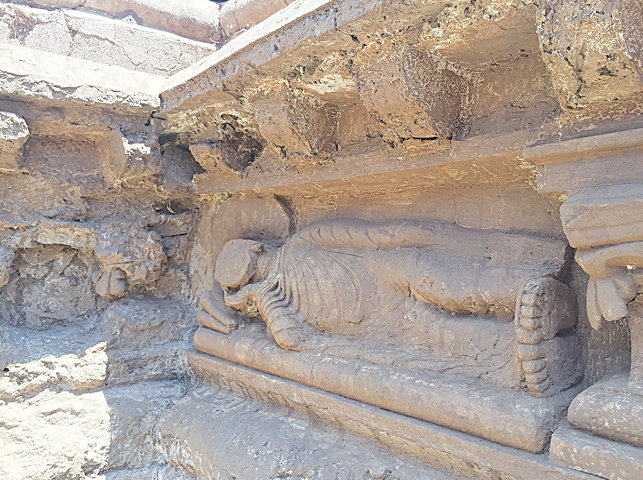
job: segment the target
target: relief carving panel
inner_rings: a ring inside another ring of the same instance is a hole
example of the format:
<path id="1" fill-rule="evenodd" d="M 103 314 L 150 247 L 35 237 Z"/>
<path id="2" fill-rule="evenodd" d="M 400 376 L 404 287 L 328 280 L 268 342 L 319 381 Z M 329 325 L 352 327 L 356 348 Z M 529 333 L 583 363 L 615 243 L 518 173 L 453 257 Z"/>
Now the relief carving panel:
<path id="1" fill-rule="evenodd" d="M 443 221 L 393 220 L 379 223 L 352 218 L 320 221 L 294 232 L 285 240 L 240 238 L 227 242 L 216 259 L 214 289 L 200 297 L 197 319 L 204 328 L 195 333 L 196 349 L 222 358 L 375 405 L 531 451 L 540 451 L 546 444 L 552 423 L 561 413 L 570 389 L 581 379 L 580 350 L 574 330 L 577 317 L 574 292 L 563 282 L 571 260 L 566 241 L 543 236 L 474 229 Z M 508 417 L 491 428 L 479 419 L 463 423 L 457 416 L 478 414 L 488 418 L 502 414 Z M 373 394 L 384 386 L 397 392 L 391 400 Z M 431 384 L 437 392 L 455 391 L 450 401 L 431 391 Z M 530 417 L 531 427 L 515 429 L 526 421 L 521 415 Z M 479 406 L 467 396 L 479 394 Z M 432 413 L 432 401 L 439 414 Z M 413 399 L 426 399 L 418 405 Z"/>

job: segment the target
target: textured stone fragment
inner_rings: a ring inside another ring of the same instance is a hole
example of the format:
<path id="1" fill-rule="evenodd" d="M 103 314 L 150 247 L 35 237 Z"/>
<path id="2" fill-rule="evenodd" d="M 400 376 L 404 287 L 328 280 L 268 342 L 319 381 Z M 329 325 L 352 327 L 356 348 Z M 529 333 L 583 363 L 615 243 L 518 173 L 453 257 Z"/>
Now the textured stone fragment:
<path id="1" fill-rule="evenodd" d="M 111 304 L 104 313 L 105 326 L 110 338 L 109 345 L 109 364 L 107 368 L 107 382 L 109 386 L 132 384 L 142 381 L 163 380 L 176 378 L 178 374 L 177 365 L 180 365 L 179 351 L 189 344 L 188 338 L 195 322 L 180 306 L 168 300 L 138 299 L 121 299 Z"/>
<path id="2" fill-rule="evenodd" d="M 329 153 L 336 150 L 337 132 L 339 117 L 338 107 L 319 98 L 292 91 L 281 82 L 262 86 L 259 94 L 253 98 L 252 105 L 262 136 L 269 142 L 284 149 L 286 154 L 309 154 Z"/>
<path id="3" fill-rule="evenodd" d="M 572 426 L 590 433 L 612 440 L 627 443 L 639 447 L 643 447 L 643 388 L 635 383 L 628 385 L 628 373 L 620 373 L 585 390 L 575 398 L 569 408 L 568 419 Z"/>
<path id="4" fill-rule="evenodd" d="M 0 416 L 2 423 L 0 430 L 0 442 L 3 446 L 3 461 L 0 465 L 0 477 L 7 480 L 70 478 L 86 478 L 86 474 L 97 474 L 106 467 L 110 443 L 110 423 L 109 406 L 102 391 L 82 393 L 64 391 L 60 392 L 47 389 L 23 402 L 12 402 L 0 405 Z"/>
<path id="5" fill-rule="evenodd" d="M 538 29 L 544 59 L 550 71 L 562 105 L 574 108 L 587 106 L 591 102 L 621 98 L 640 90 L 641 85 L 635 64 L 628 50 L 627 37 L 636 50 L 636 18 L 638 7 L 632 5 L 638 2 L 611 2 L 603 0 L 592 0 L 585 2 L 558 0 L 546 0 L 539 3 Z M 621 17 L 628 26 L 628 35 L 624 38 Z"/>
<path id="6" fill-rule="evenodd" d="M 58 357 L 51 355 L 26 364 L 14 364 L 6 368 L 6 372 L 0 377 L 0 399 L 6 402 L 20 397 L 29 398 L 42 391 L 57 386 L 71 391 L 100 388 L 105 383 L 107 360 L 106 343 L 100 343 L 84 351 L 85 355 L 81 357 L 71 354 Z"/>
<path id="7" fill-rule="evenodd" d="M 7 284 L 8 280 L 9 282 L 10 269 L 15 255 L 13 250 L 0 245 L 0 289 Z"/>
<path id="8" fill-rule="evenodd" d="M 19 151 L 29 136 L 29 130 L 25 121 L 16 115 L 8 112 L 0 112 L 0 173 L 4 170 L 16 170 L 19 166 Z"/>

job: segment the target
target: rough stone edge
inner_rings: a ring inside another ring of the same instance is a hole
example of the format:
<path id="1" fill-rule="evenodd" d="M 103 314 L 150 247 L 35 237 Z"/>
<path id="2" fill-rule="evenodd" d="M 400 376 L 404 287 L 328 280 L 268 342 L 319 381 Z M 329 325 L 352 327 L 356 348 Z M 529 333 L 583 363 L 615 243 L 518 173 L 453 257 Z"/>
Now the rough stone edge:
<path id="1" fill-rule="evenodd" d="M 98 12 L 116 17 L 128 13 L 134 13 L 144 25 L 168 31 L 181 36 L 205 42 L 211 42 L 220 40 L 221 32 L 219 21 L 219 15 L 220 7 L 214 2 L 200 2 L 200 5 L 194 6 L 187 2 L 182 7 L 188 11 L 183 11 L 185 22 L 176 22 L 176 12 L 172 10 L 171 5 L 177 2 L 164 2 L 144 0 L 131 1 L 111 0 L 23 0 L 28 6 L 50 9 L 82 9 L 89 11 Z M 165 3 L 170 3 L 170 8 L 166 9 L 158 8 Z M 204 11 L 199 6 L 206 9 L 210 15 L 204 15 Z"/>
<path id="2" fill-rule="evenodd" d="M 543 480 L 553 480 L 592 479 L 596 477 L 552 464 L 544 454 L 533 454 L 415 419 L 329 393 L 190 350 L 186 353 L 190 366 L 198 379 L 208 385 L 214 385 L 255 399 L 277 403 L 307 414 L 312 414 L 355 433 L 376 439 L 396 450 L 439 468 L 456 470 L 463 474 L 471 474 L 471 467 L 483 478 L 492 479 L 507 475 L 512 478 L 528 480 L 536 478 Z"/>
<path id="3" fill-rule="evenodd" d="M 291 4 L 236 37 L 216 52 L 197 63 L 169 77 L 163 87 L 161 95 L 164 112 L 180 106 L 187 99 L 220 87 L 224 81 L 233 77 L 247 66 L 258 67 L 286 53 L 292 52 L 311 37 L 322 35 L 362 16 L 383 2 L 381 0 L 303 0 Z"/>
<path id="4" fill-rule="evenodd" d="M 542 165 L 557 163 L 570 162 L 592 158 L 599 158 L 611 154 L 619 154 L 643 150 L 643 128 L 634 129 L 596 135 L 533 146 L 524 149 L 523 155 L 525 160 L 531 163 Z"/>
<path id="5" fill-rule="evenodd" d="M 560 425 L 552 437 L 550 452 L 551 460 L 559 462 L 577 470 L 613 480 L 633 480 L 643 478 L 643 449 L 595 436 L 573 428 L 569 423 L 565 422 Z M 638 463 L 632 460 L 638 458 Z"/>
<path id="6" fill-rule="evenodd" d="M 474 173 L 470 162 L 475 162 L 477 167 L 483 166 L 487 169 L 493 169 L 494 164 L 504 168 L 508 164 L 516 165 L 515 173 L 528 183 L 535 175 L 535 167 L 520 160 L 523 147 L 534 139 L 536 132 L 518 132 L 520 133 L 497 137 L 480 136 L 462 141 L 455 141 L 436 151 L 422 152 L 400 156 L 400 152 L 395 151 L 380 153 L 373 153 L 368 144 L 364 144 L 364 152 L 356 152 L 350 156 L 350 163 L 338 168 L 336 164 L 327 169 L 319 169 L 310 173 L 288 172 L 271 175 L 267 174 L 255 177 L 240 177 L 229 179 L 206 173 L 195 178 L 195 183 L 198 193 L 205 194 L 228 192 L 247 192 L 274 189 L 280 191 L 291 187 L 314 186 L 325 190 L 338 183 L 364 187 L 395 183 L 396 188 L 410 188 L 416 186 L 427 186 L 426 174 L 447 167 L 452 171 L 457 169 L 459 173 Z M 517 180 L 515 176 L 511 177 L 496 175 L 484 183 L 506 183 Z"/>
<path id="7" fill-rule="evenodd" d="M 12 45 L 0 44 L 0 95 L 37 97 L 52 100 L 73 100 L 96 104 L 119 105 L 141 108 L 154 109 L 160 106 L 159 92 L 164 78 L 127 69 Z"/>

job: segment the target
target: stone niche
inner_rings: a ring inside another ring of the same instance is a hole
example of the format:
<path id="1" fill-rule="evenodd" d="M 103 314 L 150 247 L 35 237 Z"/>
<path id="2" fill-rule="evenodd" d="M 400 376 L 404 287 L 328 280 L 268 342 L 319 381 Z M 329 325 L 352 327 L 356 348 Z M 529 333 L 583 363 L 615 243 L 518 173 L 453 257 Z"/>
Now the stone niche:
<path id="1" fill-rule="evenodd" d="M 398 414 L 410 424 L 416 419 L 533 453 L 542 453 L 571 400 L 578 394 L 584 368 L 575 291 L 570 287 L 572 254 L 557 217 L 558 203 L 538 194 L 531 184 L 533 171 L 490 160 L 487 180 L 467 178 L 473 159 L 463 155 L 447 164 L 423 168 L 425 181 L 413 183 L 416 173 L 400 171 L 392 175 L 407 188 L 391 188 L 391 174 L 378 175 L 366 186 L 356 177 L 322 185 L 282 185 L 258 195 L 243 191 L 222 202 L 219 198 L 203 211 L 196 239 L 201 254 L 193 260 L 193 288 L 201 293 L 197 318 L 202 327 L 194 334 L 197 352 L 190 356 L 194 369 L 225 384 L 238 383 L 272 398 L 271 394 L 243 377 L 241 369 L 228 378 L 217 362 L 257 371 L 310 387 Z M 446 170 L 462 180 L 455 185 L 440 179 Z"/>

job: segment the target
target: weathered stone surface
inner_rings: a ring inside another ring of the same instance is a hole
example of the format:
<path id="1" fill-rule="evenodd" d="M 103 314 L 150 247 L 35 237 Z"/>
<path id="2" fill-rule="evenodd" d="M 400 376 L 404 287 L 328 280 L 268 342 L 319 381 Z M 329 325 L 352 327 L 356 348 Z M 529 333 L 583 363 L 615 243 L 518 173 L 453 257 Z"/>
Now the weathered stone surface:
<path id="1" fill-rule="evenodd" d="M 601 189 L 586 189 L 574 195 L 561 206 L 561 214 L 570 243 L 574 248 L 586 248 L 598 245 L 607 245 L 624 242 L 638 241 L 643 239 L 643 225 L 637 221 L 640 212 L 643 207 L 642 186 L 637 184 L 611 185 Z"/>
<path id="2" fill-rule="evenodd" d="M 532 399 L 528 395 L 477 384 L 471 381 L 431 372 L 419 372 L 403 368 L 393 368 L 324 354 L 301 352 L 287 352 L 261 338 L 263 332 L 254 333 L 241 331 L 229 337 L 208 329 L 199 329 L 195 334 L 195 345 L 198 350 L 251 368 L 260 370 L 353 399 L 478 436 L 506 445 L 537 453 L 543 449 L 566 404 L 575 392 L 567 392 L 566 396 L 549 401 Z"/>
<path id="3" fill-rule="evenodd" d="M 123 299 L 111 304 L 104 313 L 105 322 L 110 340 L 108 344 L 109 363 L 107 369 L 107 385 L 124 385 L 147 381 L 176 379 L 180 376 L 182 361 L 180 352 L 188 345 L 194 323 L 188 312 L 184 311 L 181 306 L 167 300 L 135 299 Z"/>
<path id="4" fill-rule="evenodd" d="M 199 379 L 209 385 L 215 385 L 243 396 L 284 406 L 307 415 L 313 414 L 328 422 L 361 436 L 375 439 L 397 451 L 468 478 L 490 480 L 505 477 L 519 479 L 562 479 L 593 478 L 579 472 L 548 462 L 544 455 L 535 455 L 474 437 L 426 422 L 420 421 L 309 387 L 209 356 L 197 353 L 189 353 L 189 361 Z M 171 419 L 174 413 L 183 409 L 179 406 L 168 415 Z M 230 407 L 221 407 L 224 412 Z"/>
<path id="5" fill-rule="evenodd" d="M 641 86 L 635 65 L 632 61 L 619 19 L 621 12 L 629 12 L 622 16 L 635 15 L 636 7 L 632 8 L 633 2 L 607 2 L 600 0 L 593 0 L 589 2 L 568 2 L 560 0 L 550 0 L 539 3 L 539 32 L 545 61 L 550 70 L 562 104 L 574 108 L 586 106 L 591 102 L 615 98 L 613 92 L 618 91 L 618 96 L 624 96 L 640 90 Z M 632 33 L 634 27 L 629 27 Z"/>
<path id="6" fill-rule="evenodd" d="M 632 0 L 621 0 L 619 7 L 619 14 L 623 27 L 624 38 L 629 52 L 639 71 L 639 75 L 643 75 L 643 30 L 640 28 L 643 23 L 643 8 L 640 3 Z"/>
<path id="7" fill-rule="evenodd" d="M 23 119 L 14 114 L 7 112 L 0 112 L 0 172 L 8 170 L 17 170 L 19 167 L 19 151 L 26 141 L 29 136 L 29 130 L 27 125 Z"/>
<path id="8" fill-rule="evenodd" d="M 192 478 L 180 466 L 207 477 L 257 478 L 257 474 L 333 478 L 342 473 L 368 478 L 431 478 L 430 464 L 474 478 L 592 478 L 549 462 L 546 454 L 528 454 L 489 440 L 547 453 L 548 439 L 575 394 L 612 369 L 631 362 L 630 383 L 596 406 L 628 406 L 622 395 L 636 396 L 643 368 L 640 302 L 633 299 L 642 285 L 636 182 L 642 183 L 640 114 L 643 109 L 638 5 L 632 0 L 578 2 L 343 0 L 171 1 L 28 0 L 26 5 L 0 3 L 0 110 L 23 120 L 8 168 L 0 169 L 0 358 L 3 416 L 17 424 L 0 431 L 0 441 L 10 437 L 10 454 L 28 463 L 7 473 L 18 478 Z M 316 416 L 297 434 L 297 415 L 241 400 L 239 410 L 224 408 L 234 397 L 195 392 L 178 411 L 170 434 L 157 435 L 157 420 L 185 391 L 187 378 L 183 359 L 197 321 L 219 333 L 196 334 L 197 345 L 238 362 L 279 374 L 282 379 L 218 359 L 191 355 L 196 374 L 248 396 L 289 405 Z M 376 446 L 337 432 L 337 426 L 413 455 L 425 465 L 387 456 Z M 635 437 L 640 426 L 622 408 L 614 430 Z M 614 322 L 602 331 L 591 331 L 595 312 Z M 566 233 L 583 268 L 569 266 Z M 367 469 L 383 458 L 400 469 Z M 54 431 L 63 432 L 64 439 L 48 450 Z M 305 386 L 313 383 L 345 397 Z"/>
<path id="9" fill-rule="evenodd" d="M 116 0 L 32 0 L 28 3 L 46 7 L 57 7 L 80 8 L 102 12 L 116 17 L 162 29 L 171 31 L 179 35 L 208 42 L 220 40 L 219 15 L 219 9 L 217 3 L 203 0 L 174 1 L 170 2 L 155 0 L 130 0 L 126 1 Z"/>
<path id="10" fill-rule="evenodd" d="M 616 374 L 607 380 L 602 381 L 582 392 L 571 404 L 568 415 L 569 422 L 574 427 L 605 438 L 630 444 L 643 448 L 643 427 L 641 423 L 643 416 L 643 396 L 641 387 L 635 384 L 628 384 L 628 372 L 620 374 Z"/>
<path id="11" fill-rule="evenodd" d="M 70 10 L 58 10 L 50 11 L 3 3 L 0 7 L 0 43 L 15 44 L 51 53 L 83 59 L 157 75 L 170 75 L 196 62 L 214 51 L 211 45 L 192 41 L 154 29 L 145 28 L 125 21 L 109 19 L 104 16 Z"/>
<path id="12" fill-rule="evenodd" d="M 121 387 L 99 391 L 57 391 L 52 384 L 38 393 L 18 401 L 3 402 L 0 408 L 3 426 L 0 430 L 0 438 L 4 446 L 3 455 L 4 461 L 0 468 L 3 478 L 10 480 L 21 480 L 27 478 L 96 478 L 97 474 L 109 469 L 138 468 L 155 461 L 157 457 L 154 427 L 163 413 L 182 393 L 180 386 L 161 382 L 127 387 Z M 83 389 L 94 388 L 94 384 L 85 384 Z"/>
<path id="13" fill-rule="evenodd" d="M 56 392 L 47 389 L 23 402 L 13 402 L 0 406 L 2 421 L 0 436 L 3 446 L 3 456 L 5 460 L 0 467 L 3 478 L 10 480 L 21 480 L 27 478 L 46 478 L 66 477 L 86 478 L 93 473 L 99 473 L 105 466 L 110 444 L 110 422 L 109 407 L 102 391 L 84 393 Z"/>
<path id="14" fill-rule="evenodd" d="M 33 97 L 54 100 L 66 99 L 98 104 L 117 105 L 123 104 L 141 108 L 151 109 L 159 106 L 158 92 L 162 83 L 162 77 L 153 76 L 142 72 L 135 72 L 117 67 L 113 67 L 91 61 L 83 60 L 12 45 L 0 44 L 0 70 L 4 73 L 0 78 L 0 91 L 4 95 Z"/>
<path id="15" fill-rule="evenodd" d="M 415 479 L 448 480 L 452 476 L 403 457 L 397 457 L 349 434 L 337 431 L 329 431 L 304 417 L 297 417 L 286 410 L 258 408 L 257 404 L 227 393 L 201 387 L 192 391 L 163 418 L 160 429 L 164 444 L 172 461 L 207 480 L 230 478 L 259 480 L 284 477 L 319 479 L 351 478 L 394 479 Z"/>
<path id="16" fill-rule="evenodd" d="M 230 0 L 225 2 L 222 6 L 220 14 L 220 21 L 222 30 L 229 39 L 239 33 L 259 23 L 288 5 L 294 0 Z"/>
<path id="17" fill-rule="evenodd" d="M 551 448 L 551 459 L 565 464 L 575 469 L 612 480 L 627 480 L 640 478 L 643 474 L 643 450 L 638 448 L 591 435 L 572 428 L 567 423 L 560 424 L 552 437 Z"/>
<path id="18" fill-rule="evenodd" d="M 97 477 L 100 480 L 200 480 L 202 479 L 183 470 L 170 465 L 160 465 L 159 466 L 139 468 L 135 469 L 115 470 L 109 472 L 105 475 L 101 475 Z"/>

